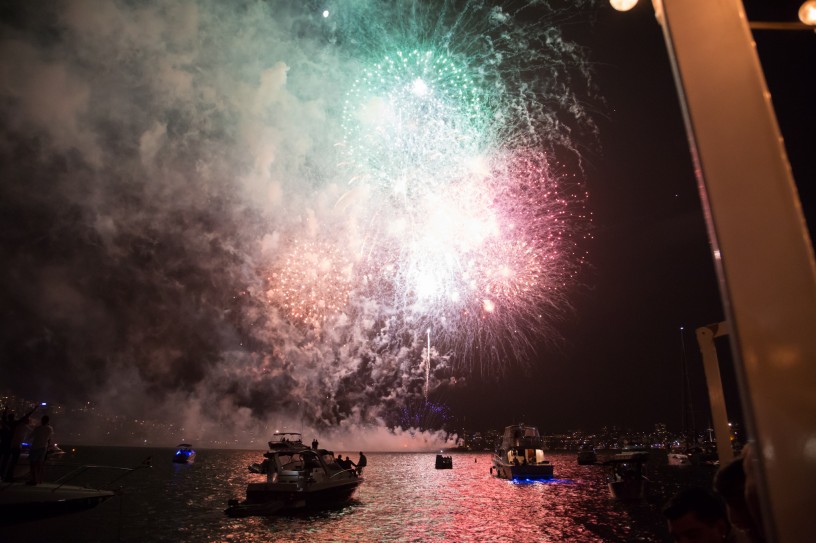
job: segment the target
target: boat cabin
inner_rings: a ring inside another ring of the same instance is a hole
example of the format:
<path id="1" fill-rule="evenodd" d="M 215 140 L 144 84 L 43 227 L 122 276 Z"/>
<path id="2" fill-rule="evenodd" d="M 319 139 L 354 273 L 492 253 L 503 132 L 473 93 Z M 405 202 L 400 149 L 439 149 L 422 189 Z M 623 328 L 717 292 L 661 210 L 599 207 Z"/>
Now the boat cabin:
<path id="1" fill-rule="evenodd" d="M 263 462 L 261 471 L 267 473 L 267 481 L 271 483 L 297 483 L 305 477 L 313 482 L 317 482 L 328 479 L 341 472 L 347 471 L 337 463 L 331 451 L 321 449 L 316 451 L 308 448 L 301 450 L 284 450 L 265 453 L 266 460 Z"/>
<path id="2" fill-rule="evenodd" d="M 500 451 L 504 456 L 507 463 L 516 465 L 549 463 L 545 460 L 543 448 L 543 441 L 536 427 L 520 424 L 506 427 L 501 446 Z"/>

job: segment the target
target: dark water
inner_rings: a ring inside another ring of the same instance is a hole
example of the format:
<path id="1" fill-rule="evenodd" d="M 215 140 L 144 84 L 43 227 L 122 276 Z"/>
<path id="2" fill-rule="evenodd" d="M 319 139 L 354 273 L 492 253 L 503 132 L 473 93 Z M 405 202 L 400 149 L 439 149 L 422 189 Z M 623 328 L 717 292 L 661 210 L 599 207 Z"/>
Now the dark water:
<path id="1" fill-rule="evenodd" d="M 544 483 L 518 484 L 491 478 L 489 453 L 453 454 L 453 470 L 435 470 L 433 453 L 370 453 L 364 481 L 351 502 L 334 510 L 306 516 L 231 519 L 222 514 L 228 499 L 243 496 L 246 483 L 260 476 L 250 474 L 245 466 L 261 459 L 260 451 L 200 450 L 194 465 L 172 464 L 173 449 L 81 447 L 61 461 L 66 464 L 138 465 L 147 455 L 152 457 L 153 468 L 137 471 L 120 481 L 127 492 L 89 511 L 61 517 L 0 527 L 0 541 L 97 542 L 162 542 L 167 541 L 214 542 L 230 541 L 241 542 L 281 541 L 304 542 L 481 542 L 519 541 L 542 542 L 668 542 L 660 508 L 667 498 L 684 485 L 710 485 L 714 472 L 712 467 L 668 468 L 664 455 L 653 454 L 649 473 L 652 482 L 647 499 L 640 503 L 621 503 L 609 498 L 603 466 L 579 466 L 573 453 L 550 453 L 557 479 Z M 49 479 L 68 468 L 61 466 L 49 466 Z"/>

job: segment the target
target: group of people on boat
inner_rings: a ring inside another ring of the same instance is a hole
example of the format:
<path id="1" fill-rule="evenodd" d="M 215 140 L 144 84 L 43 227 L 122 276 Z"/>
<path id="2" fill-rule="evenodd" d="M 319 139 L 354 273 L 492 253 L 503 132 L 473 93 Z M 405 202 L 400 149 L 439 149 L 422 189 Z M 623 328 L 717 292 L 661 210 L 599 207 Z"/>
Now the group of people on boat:
<path id="1" fill-rule="evenodd" d="M 18 461 L 23 451 L 23 443 L 27 438 L 29 443 L 29 457 L 30 471 L 27 483 L 33 485 L 44 482 L 46 456 L 54 432 L 48 415 L 42 416 L 40 424 L 32 429 L 29 425 L 31 417 L 38 406 L 34 407 L 18 419 L 6 406 L 0 416 L 0 478 L 4 481 L 13 481 Z"/>
<path id="2" fill-rule="evenodd" d="M 355 464 L 347 455 L 344 460 L 339 453 L 335 461 L 340 467 L 347 470 L 354 469 L 358 475 L 361 475 L 364 467 L 367 465 L 367 458 L 362 451 L 358 454 L 360 455 L 358 460 Z"/>

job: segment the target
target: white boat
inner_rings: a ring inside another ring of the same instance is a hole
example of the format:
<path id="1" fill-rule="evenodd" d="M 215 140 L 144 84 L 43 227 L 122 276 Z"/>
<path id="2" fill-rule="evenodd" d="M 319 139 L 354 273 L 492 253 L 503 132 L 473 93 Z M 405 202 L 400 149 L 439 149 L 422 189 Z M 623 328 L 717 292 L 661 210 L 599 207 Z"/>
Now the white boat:
<path id="1" fill-rule="evenodd" d="M 144 463 L 134 468 L 88 465 L 77 468 L 54 482 L 31 485 L 24 482 L 10 482 L 0 483 L 0 525 L 33 520 L 71 513 L 93 508 L 117 494 L 114 490 L 66 484 L 89 470 L 117 470 L 129 473 L 141 468 L 150 467 L 149 457 Z M 119 480 L 121 476 L 107 482 L 105 486 L 109 486 L 114 482 Z"/>
<path id="2" fill-rule="evenodd" d="M 667 456 L 667 462 L 669 466 L 682 467 L 691 465 L 691 460 L 688 454 L 678 451 L 670 451 Z"/>
<path id="3" fill-rule="evenodd" d="M 292 512 L 300 510 L 330 507 L 347 501 L 363 481 L 354 469 L 347 469 L 338 465 L 332 451 L 321 449 L 312 449 L 303 445 L 300 439 L 293 439 L 292 433 L 285 436 L 279 435 L 269 443 L 271 449 L 264 455 L 265 461 L 249 466 L 250 472 L 266 474 L 265 482 L 251 482 L 247 485 L 245 501 L 229 500 L 225 513 L 229 516 L 238 517 Z"/>
<path id="4" fill-rule="evenodd" d="M 493 457 L 493 464 L 490 471 L 500 478 L 515 480 L 534 480 L 549 479 L 553 477 L 553 465 L 544 458 L 543 445 L 543 440 L 536 427 L 519 424 L 506 427 L 500 444 Z"/>
<path id="5" fill-rule="evenodd" d="M 634 451 L 632 452 L 622 452 L 603 463 L 611 468 L 608 484 L 609 491 L 612 497 L 626 501 L 642 500 L 645 496 L 648 482 L 645 472 L 645 465 L 649 457 L 649 452 Z"/>
<path id="6" fill-rule="evenodd" d="M 29 485 L 24 482 L 11 482 L 0 485 L 0 523 L 16 522 L 53 516 L 75 512 L 95 507 L 116 494 L 112 490 L 95 489 L 57 483 L 43 483 L 35 485 Z"/>

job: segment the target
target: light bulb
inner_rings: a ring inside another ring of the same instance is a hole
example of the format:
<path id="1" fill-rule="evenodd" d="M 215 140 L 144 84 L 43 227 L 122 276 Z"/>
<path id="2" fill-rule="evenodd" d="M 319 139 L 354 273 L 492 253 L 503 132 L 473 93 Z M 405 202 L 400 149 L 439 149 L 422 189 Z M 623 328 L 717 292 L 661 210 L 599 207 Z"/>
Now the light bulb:
<path id="1" fill-rule="evenodd" d="M 630 10 L 637 4 L 638 0 L 610 0 L 611 6 L 616 10 L 624 12 Z"/>
<path id="2" fill-rule="evenodd" d="M 808 0 L 801 5 L 798 12 L 798 15 L 801 22 L 807 25 L 816 26 L 816 0 Z"/>

